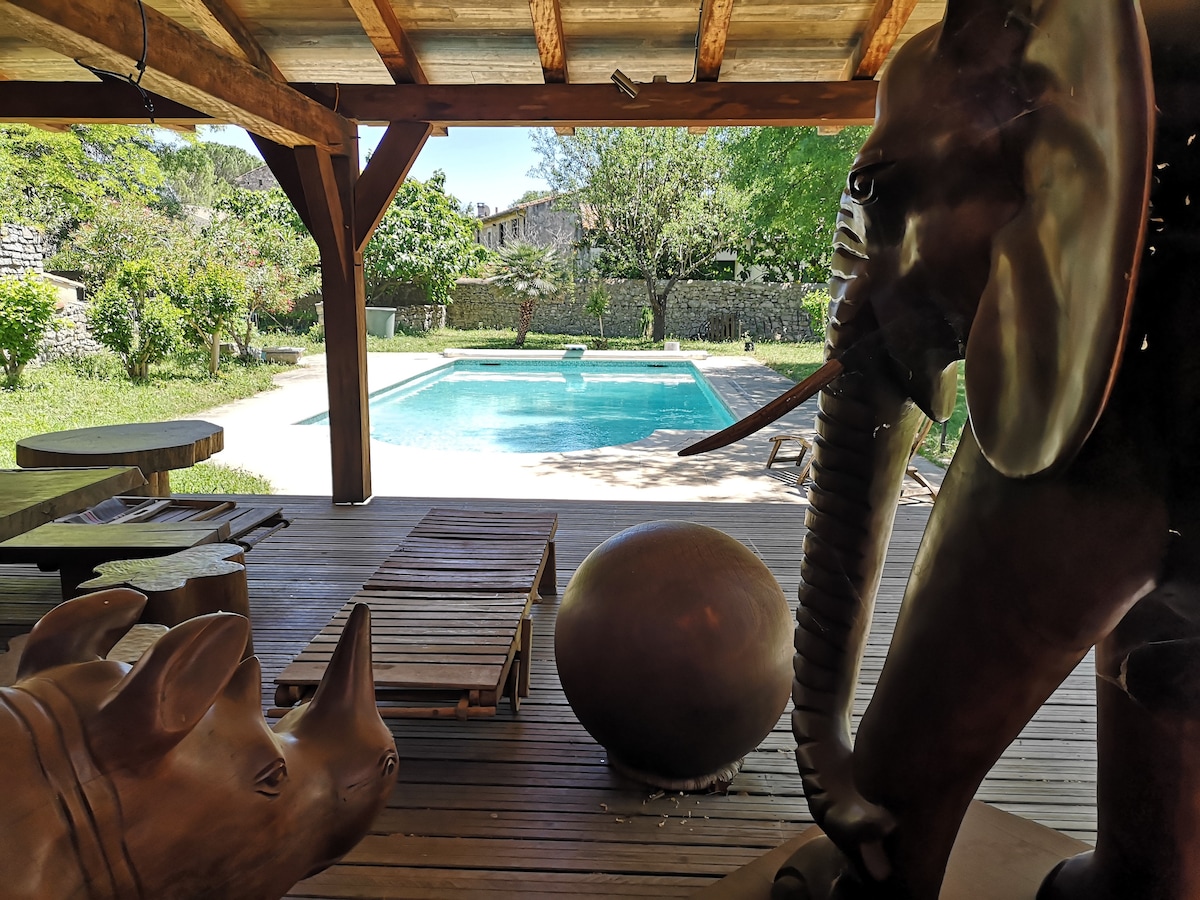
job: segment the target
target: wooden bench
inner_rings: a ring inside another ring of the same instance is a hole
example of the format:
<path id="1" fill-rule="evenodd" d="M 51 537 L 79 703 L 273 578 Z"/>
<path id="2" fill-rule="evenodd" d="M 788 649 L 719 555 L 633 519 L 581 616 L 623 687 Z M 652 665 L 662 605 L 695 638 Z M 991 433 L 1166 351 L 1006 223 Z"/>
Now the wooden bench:
<path id="1" fill-rule="evenodd" d="M 530 606 L 543 593 L 555 593 L 554 535 L 557 515 L 435 508 L 428 513 L 365 585 L 277 678 L 276 705 L 270 713 L 277 716 L 313 695 L 354 603 L 368 603 L 372 612 L 372 653 L 376 695 L 381 714 L 388 717 L 466 717 L 494 715 L 501 698 L 506 694 L 515 712 L 529 690 L 529 665 L 532 642 Z"/>
<path id="2" fill-rule="evenodd" d="M 178 499 L 148 501 L 143 497 L 116 498 L 133 507 L 147 502 L 164 504 L 146 518 L 119 517 L 99 524 L 91 524 L 82 520 L 47 523 L 0 543 L 0 563 L 31 563 L 46 571 L 59 570 L 63 598 L 74 596 L 79 583 L 90 578 L 96 565 L 115 560 L 166 556 L 194 546 L 228 541 L 249 549 L 266 537 L 288 524 L 279 507 L 240 507 L 230 501 L 206 501 Z"/>

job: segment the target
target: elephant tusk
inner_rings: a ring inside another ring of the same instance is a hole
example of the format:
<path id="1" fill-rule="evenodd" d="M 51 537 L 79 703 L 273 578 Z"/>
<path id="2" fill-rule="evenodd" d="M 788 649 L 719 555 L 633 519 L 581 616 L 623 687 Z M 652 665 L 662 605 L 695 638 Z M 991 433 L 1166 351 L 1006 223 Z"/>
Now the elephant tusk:
<path id="1" fill-rule="evenodd" d="M 678 451 L 678 456 L 690 456 L 721 448 L 756 432 L 775 421 L 802 403 L 814 396 L 843 373 L 845 367 L 841 359 L 831 359 L 815 372 L 780 396 L 755 412 L 721 431 Z"/>

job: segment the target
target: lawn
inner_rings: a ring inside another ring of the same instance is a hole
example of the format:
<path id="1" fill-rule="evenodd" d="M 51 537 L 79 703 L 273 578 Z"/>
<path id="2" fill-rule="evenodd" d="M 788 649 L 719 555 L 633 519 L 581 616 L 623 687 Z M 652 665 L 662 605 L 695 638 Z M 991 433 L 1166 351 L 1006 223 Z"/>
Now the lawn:
<path id="1" fill-rule="evenodd" d="M 116 360 L 103 354 L 27 370 L 21 387 L 12 391 L 0 390 L 0 468 L 15 467 L 15 441 L 31 434 L 123 422 L 156 421 L 189 417 L 207 409 L 272 389 L 271 377 L 280 367 L 226 362 L 217 376 L 210 378 L 199 359 L 180 355 L 152 368 L 150 379 L 140 384 L 128 381 Z M 745 351 L 741 342 L 723 343 L 681 340 L 681 349 L 706 350 L 715 356 L 748 355 L 797 382 L 818 368 L 823 360 L 820 343 L 758 343 L 753 351 Z M 422 334 L 399 334 L 387 340 L 368 336 L 369 352 L 439 352 L 448 347 L 476 349 L 513 349 L 512 330 L 465 330 L 441 329 Z M 270 493 L 269 481 L 244 471 L 211 462 L 171 473 L 172 489 L 180 493 Z M 959 405 L 948 429 L 945 450 L 941 446 L 941 427 L 933 428 L 921 454 L 943 465 L 950 459 L 966 417 L 960 377 Z M 592 343 L 593 337 L 530 333 L 524 349 L 561 349 L 565 343 Z M 304 347 L 310 353 L 324 352 L 324 345 L 302 334 L 265 334 L 265 343 Z M 649 350 L 661 346 L 647 339 L 608 338 L 608 350 Z"/>
<path id="2" fill-rule="evenodd" d="M 193 416 L 198 412 L 272 388 L 271 375 L 279 370 L 277 366 L 261 365 L 249 366 L 226 361 L 217 377 L 210 377 L 200 361 L 180 356 L 152 368 L 151 379 L 141 383 L 130 382 L 115 359 L 104 354 L 27 369 L 17 390 L 0 390 L 0 468 L 15 467 L 15 440 L 34 434 L 116 423 L 158 421 Z M 269 482 L 245 471 L 212 463 L 204 463 L 170 474 L 174 493 L 270 493 Z"/>

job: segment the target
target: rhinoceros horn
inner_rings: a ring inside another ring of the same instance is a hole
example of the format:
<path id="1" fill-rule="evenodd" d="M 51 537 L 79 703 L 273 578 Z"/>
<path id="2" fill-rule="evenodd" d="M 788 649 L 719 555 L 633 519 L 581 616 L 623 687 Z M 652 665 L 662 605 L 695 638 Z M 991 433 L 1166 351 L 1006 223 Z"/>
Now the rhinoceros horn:
<path id="1" fill-rule="evenodd" d="M 370 611 L 366 604 L 355 604 L 323 677 L 305 715 L 297 725 L 297 733 L 323 731 L 329 728 L 331 722 L 359 715 L 370 717 L 377 715 L 372 668 L 370 633 Z"/>
<path id="2" fill-rule="evenodd" d="M 100 660 L 109 652 L 138 619 L 147 600 L 144 595 L 126 588 L 115 588 L 82 596 L 49 610 L 33 627 L 22 655 L 17 674 L 18 681 L 58 666 Z"/>

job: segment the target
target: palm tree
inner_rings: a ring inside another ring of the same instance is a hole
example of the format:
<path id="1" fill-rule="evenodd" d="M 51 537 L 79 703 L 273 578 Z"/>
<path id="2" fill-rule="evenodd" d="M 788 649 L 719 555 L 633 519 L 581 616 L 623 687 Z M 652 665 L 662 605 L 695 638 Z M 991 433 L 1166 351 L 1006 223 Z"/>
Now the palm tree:
<path id="1" fill-rule="evenodd" d="M 505 294 L 519 301 L 519 319 L 515 345 L 519 347 L 523 346 L 538 301 L 556 294 L 562 289 L 563 276 L 558 255 L 554 247 L 548 246 L 543 247 L 520 241 L 506 244 L 498 250 L 498 261 L 492 281 Z"/>

